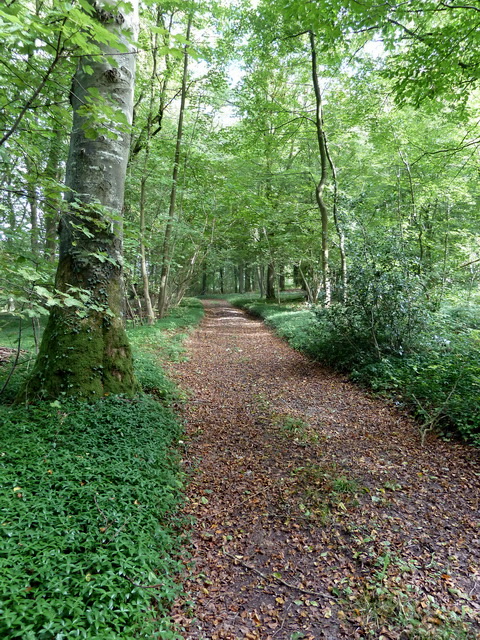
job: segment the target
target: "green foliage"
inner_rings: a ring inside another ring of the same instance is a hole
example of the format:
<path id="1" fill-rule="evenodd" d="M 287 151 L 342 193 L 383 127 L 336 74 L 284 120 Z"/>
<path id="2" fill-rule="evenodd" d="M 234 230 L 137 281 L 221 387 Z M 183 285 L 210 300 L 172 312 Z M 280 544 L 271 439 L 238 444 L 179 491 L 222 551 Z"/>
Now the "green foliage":
<path id="1" fill-rule="evenodd" d="M 131 327 L 128 332 L 129 337 L 136 359 L 138 355 L 138 348 L 143 353 L 141 357 L 145 360 L 146 355 L 154 353 L 156 358 L 173 362 L 180 361 L 184 358 L 185 350 L 183 344 L 190 330 L 197 325 L 203 316 L 203 307 L 198 299 L 191 298 L 185 298 L 179 306 L 170 309 L 167 316 L 156 321 L 155 326 L 141 326 Z"/>
<path id="2" fill-rule="evenodd" d="M 396 397 L 398 401 L 412 409 L 421 421 L 420 430 L 425 433 L 435 428 L 448 433 L 455 429 L 466 439 L 480 445 L 480 332 L 476 329 L 459 331 L 447 323 L 437 320 L 435 327 L 437 332 L 431 337 L 423 336 L 424 341 L 421 347 L 406 357 L 391 357 L 369 364 L 354 371 L 354 378 L 370 385 L 376 390 Z"/>
<path id="3" fill-rule="evenodd" d="M 164 616 L 178 591 L 174 578 L 179 569 L 178 538 L 173 517 L 181 484 L 171 449 L 179 434 L 179 428 L 172 415 L 154 400 L 144 397 L 132 401 L 114 396 L 90 405 L 72 402 L 23 409 L 2 407 L 0 478 L 1 487 L 0 572 L 1 609 L 0 636 L 25 640 L 74 637 L 104 640 L 121 637 L 174 637 Z M 151 590 L 134 585 L 160 585 Z M 156 610 L 155 616 L 146 614 L 153 604 Z"/>
<path id="4" fill-rule="evenodd" d="M 366 264 L 353 268 L 350 273 L 348 298 L 346 304 L 335 304 L 327 308 L 317 308 L 316 313 L 321 328 L 328 340 L 318 344 L 317 357 L 337 367 L 349 370 L 360 364 L 378 360 L 391 355 L 401 356 L 412 351 L 418 342 L 420 333 L 427 325 L 429 317 L 420 279 L 404 270 L 392 261 L 388 267 L 386 255 L 384 264 Z"/>
<path id="5" fill-rule="evenodd" d="M 314 357 L 318 356 L 318 350 L 320 330 L 313 311 L 304 305 L 280 304 L 274 304 L 249 297 L 229 296 L 229 300 L 234 304 L 243 308 L 253 315 L 261 318 L 281 336 L 287 340 L 292 347 Z"/>
<path id="6" fill-rule="evenodd" d="M 469 441 L 480 444 L 480 336 L 478 311 L 475 306 L 463 307 L 450 306 L 435 314 L 427 313 L 419 295 L 415 298 L 415 288 L 401 287 L 396 273 L 378 274 L 372 283 L 362 283 L 363 271 L 352 286 L 350 300 L 346 306 L 337 305 L 314 312 L 306 308 L 300 309 L 294 305 L 279 305 L 237 296 L 229 298 L 250 312 L 262 318 L 295 348 L 337 369 L 351 373 L 353 378 L 392 398 L 400 405 L 412 411 L 419 418 L 419 430 L 423 439 L 428 431 L 434 429 L 457 434 Z"/>
<path id="7" fill-rule="evenodd" d="M 158 358 L 152 353 L 141 351 L 134 351 L 133 358 L 136 378 L 145 391 L 168 405 L 179 399 L 179 392 L 177 388 L 160 367 Z"/>
<path id="8" fill-rule="evenodd" d="M 172 308 L 167 316 L 157 321 L 154 326 L 143 326 L 131 327 L 128 332 L 129 339 L 133 350 L 135 374 L 143 389 L 168 404 L 180 399 L 178 388 L 170 380 L 161 367 L 161 361 L 177 362 L 185 358 L 185 349 L 183 344 L 190 330 L 197 325 L 203 316 L 203 307 L 199 301 L 193 298 L 185 298 L 178 307 Z"/>

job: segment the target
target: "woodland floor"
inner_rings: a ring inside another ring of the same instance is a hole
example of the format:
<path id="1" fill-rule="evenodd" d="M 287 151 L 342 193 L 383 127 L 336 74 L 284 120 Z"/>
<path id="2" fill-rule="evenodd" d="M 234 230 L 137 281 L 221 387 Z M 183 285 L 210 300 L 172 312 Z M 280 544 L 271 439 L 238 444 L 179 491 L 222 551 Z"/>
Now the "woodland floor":
<path id="1" fill-rule="evenodd" d="M 222 301 L 205 301 L 206 317 L 187 345 L 189 361 L 174 365 L 175 380 L 191 394 L 184 413 L 187 425 L 185 469 L 189 477 L 187 514 L 194 517 L 192 536 L 193 571 L 185 586 L 190 599 L 178 602 L 173 613 L 185 639 L 236 640 L 357 639 L 480 638 L 480 536 L 478 515 L 480 475 L 478 450 L 429 436 L 422 448 L 418 426 L 387 403 L 370 395 L 344 378 L 297 353 L 262 324 Z"/>

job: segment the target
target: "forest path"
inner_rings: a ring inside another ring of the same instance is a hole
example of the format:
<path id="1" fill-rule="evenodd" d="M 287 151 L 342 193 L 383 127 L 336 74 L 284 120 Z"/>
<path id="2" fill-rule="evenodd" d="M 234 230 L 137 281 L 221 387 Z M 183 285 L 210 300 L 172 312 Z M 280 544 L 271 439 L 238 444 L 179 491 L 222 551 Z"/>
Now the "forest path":
<path id="1" fill-rule="evenodd" d="M 417 425 L 381 400 L 373 398 L 350 382 L 291 349 L 262 323 L 223 301 L 205 301 L 206 317 L 187 343 L 189 361 L 173 365 L 176 381 L 191 394 L 185 410 L 187 433 L 185 468 L 190 477 L 186 512 L 195 517 L 192 552 L 195 570 L 185 586 L 194 606 L 180 601 L 172 614 L 187 639 L 263 640 L 344 639 L 476 638 L 480 628 L 479 540 L 478 519 L 480 468 L 476 450 L 430 437 L 422 448 Z M 464 636 L 463 625 L 470 626 Z"/>

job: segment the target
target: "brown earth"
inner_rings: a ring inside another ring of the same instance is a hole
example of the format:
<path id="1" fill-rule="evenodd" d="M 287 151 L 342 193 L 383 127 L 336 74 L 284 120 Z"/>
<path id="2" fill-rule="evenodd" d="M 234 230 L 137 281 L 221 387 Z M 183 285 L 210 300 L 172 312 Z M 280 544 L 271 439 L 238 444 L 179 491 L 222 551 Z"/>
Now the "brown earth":
<path id="1" fill-rule="evenodd" d="M 261 323 L 222 301 L 207 301 L 205 320 L 187 343 L 189 361 L 175 365 L 174 377 L 191 395 L 184 411 L 187 427 L 185 469 L 189 477 L 187 514 L 193 516 L 191 573 L 186 580 L 187 597 L 177 604 L 172 615 L 186 640 L 248 639 L 275 640 L 370 638 L 385 640 L 480 638 L 479 527 L 478 519 L 480 468 L 477 450 L 458 443 L 446 442 L 429 434 L 422 447 L 418 425 L 381 399 L 376 399 L 344 378 L 292 350 Z"/>

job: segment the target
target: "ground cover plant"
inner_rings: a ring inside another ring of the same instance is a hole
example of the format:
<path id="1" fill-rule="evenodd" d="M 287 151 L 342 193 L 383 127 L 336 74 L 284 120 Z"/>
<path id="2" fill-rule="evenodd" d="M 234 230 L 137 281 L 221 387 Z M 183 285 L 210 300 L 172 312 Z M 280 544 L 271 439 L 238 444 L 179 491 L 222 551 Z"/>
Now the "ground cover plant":
<path id="1" fill-rule="evenodd" d="M 312 308 L 297 300 L 278 303 L 269 303 L 254 296 L 228 296 L 231 302 L 262 318 L 295 348 L 341 371 L 349 372 L 353 377 L 417 414 L 422 441 L 430 430 L 436 429 L 448 434 L 456 434 L 474 443 L 480 443 L 480 339 L 478 315 L 474 305 L 461 304 L 457 301 L 442 306 L 439 311 L 429 312 L 415 300 L 407 305 L 399 297 L 404 295 L 402 289 L 383 282 L 382 295 L 376 292 L 378 305 L 372 298 L 372 292 L 353 286 L 350 300 L 344 305 L 334 304 L 328 308 Z M 372 320 L 372 308 L 376 314 Z"/>
<path id="2" fill-rule="evenodd" d="M 76 638 L 106 640 L 121 637 L 176 638 L 168 617 L 169 608 L 180 589 L 177 581 L 180 568 L 181 523 L 178 513 L 182 482 L 175 450 L 182 429 L 168 405 L 177 396 L 174 386 L 166 377 L 153 353 L 157 341 L 166 352 L 169 340 L 175 353 L 180 351 L 180 338 L 174 327 L 181 327 L 184 336 L 188 325 L 199 319 L 200 304 L 180 310 L 148 331 L 141 327 L 132 330 L 138 379 L 151 396 L 143 394 L 133 399 L 116 396 L 106 397 L 92 404 L 63 399 L 34 406 L 0 405 L 0 636 L 25 640 Z M 15 388 L 21 373 L 13 375 L 12 383 Z M 148 344 L 141 346 L 147 332 Z"/>

